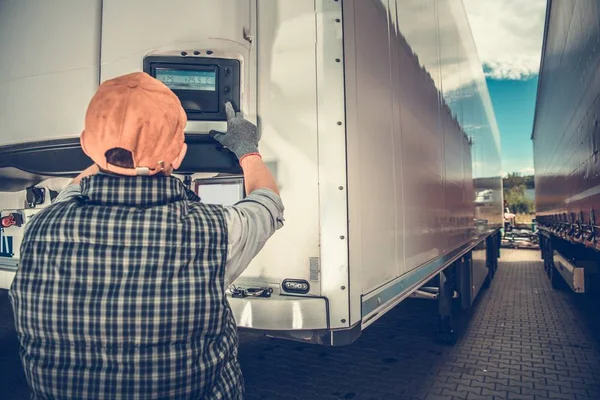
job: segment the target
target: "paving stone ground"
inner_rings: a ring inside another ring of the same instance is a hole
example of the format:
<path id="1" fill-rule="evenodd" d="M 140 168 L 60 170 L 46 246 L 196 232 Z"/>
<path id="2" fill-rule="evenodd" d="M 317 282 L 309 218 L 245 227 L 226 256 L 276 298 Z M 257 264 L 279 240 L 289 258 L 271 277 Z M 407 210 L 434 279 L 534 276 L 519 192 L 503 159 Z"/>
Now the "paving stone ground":
<path id="1" fill-rule="evenodd" d="M 436 303 L 424 300 L 409 300 L 402 303 L 366 330 L 354 345 L 340 348 L 330 348 L 271 339 L 249 334 L 241 334 L 240 359 L 245 377 L 248 399 L 315 399 L 398 400 L 546 399 L 583 400 L 600 398 L 600 299 L 577 296 L 567 291 L 553 290 L 543 272 L 538 252 L 525 250 L 503 250 L 501 264 L 491 288 L 481 293 L 471 314 L 459 317 L 459 341 L 453 348 L 435 344 Z M 20 365 L 10 309 L 5 291 L 0 294 L 0 399 L 26 399 L 28 393 Z"/>

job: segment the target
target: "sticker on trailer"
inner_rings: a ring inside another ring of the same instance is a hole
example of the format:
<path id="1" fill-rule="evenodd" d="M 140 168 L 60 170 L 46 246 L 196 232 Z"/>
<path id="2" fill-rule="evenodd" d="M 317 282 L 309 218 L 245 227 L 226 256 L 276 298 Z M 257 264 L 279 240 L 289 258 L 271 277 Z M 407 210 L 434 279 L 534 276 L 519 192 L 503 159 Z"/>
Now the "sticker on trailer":
<path id="1" fill-rule="evenodd" d="M 0 257 L 7 257 L 11 258 L 14 256 L 13 245 L 13 237 L 11 236 L 7 236 L 4 231 L 5 230 L 0 230 Z"/>

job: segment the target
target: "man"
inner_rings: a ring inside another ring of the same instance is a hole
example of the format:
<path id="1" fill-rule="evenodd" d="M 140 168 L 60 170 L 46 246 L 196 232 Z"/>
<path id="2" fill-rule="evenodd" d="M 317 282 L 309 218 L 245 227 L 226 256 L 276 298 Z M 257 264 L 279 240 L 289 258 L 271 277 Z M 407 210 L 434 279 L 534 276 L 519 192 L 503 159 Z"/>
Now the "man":
<path id="1" fill-rule="evenodd" d="M 232 207 L 204 204 L 170 173 L 179 167 L 186 153 L 183 131 L 187 120 L 178 98 L 164 84 L 144 73 L 135 73 L 104 82 L 90 102 L 81 139 L 82 149 L 96 163 L 80 175 L 60 194 L 52 205 L 37 214 L 27 226 L 22 245 L 22 260 L 10 292 L 26 376 L 35 399 L 243 399 L 243 382 L 237 358 L 238 341 L 235 321 L 225 296 L 225 287 L 240 275 L 267 240 L 283 224 L 283 208 L 274 179 L 259 156 L 257 128 L 226 104 L 228 127 L 225 133 L 213 132 L 214 138 L 237 155 L 243 170 L 247 197 Z"/>

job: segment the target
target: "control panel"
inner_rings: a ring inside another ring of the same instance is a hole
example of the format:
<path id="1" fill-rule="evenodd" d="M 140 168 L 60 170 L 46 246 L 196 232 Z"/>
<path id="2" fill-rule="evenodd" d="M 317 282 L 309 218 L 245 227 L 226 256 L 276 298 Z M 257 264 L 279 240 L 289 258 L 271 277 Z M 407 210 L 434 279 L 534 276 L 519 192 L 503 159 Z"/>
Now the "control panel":
<path id="1" fill-rule="evenodd" d="M 188 57 L 186 52 L 182 52 L 180 57 L 166 56 L 148 56 L 144 58 L 143 68 L 145 72 L 161 81 L 177 95 L 186 113 L 189 121 L 226 121 L 226 116 L 224 106 L 225 102 L 231 102 L 237 109 L 240 104 L 240 60 L 230 59 L 192 56 Z"/>

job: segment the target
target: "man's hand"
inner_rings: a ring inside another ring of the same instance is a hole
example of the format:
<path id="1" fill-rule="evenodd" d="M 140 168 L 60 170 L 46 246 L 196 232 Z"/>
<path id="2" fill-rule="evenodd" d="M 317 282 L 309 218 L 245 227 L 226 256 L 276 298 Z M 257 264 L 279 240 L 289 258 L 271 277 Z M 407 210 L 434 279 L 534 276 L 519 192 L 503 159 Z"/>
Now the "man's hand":
<path id="1" fill-rule="evenodd" d="M 211 136 L 225 147 L 231 150 L 237 157 L 243 170 L 245 183 L 246 193 L 249 194 L 258 189 L 269 189 L 278 194 L 280 193 L 274 179 L 269 170 L 264 163 L 258 151 L 258 143 L 260 139 L 256 126 L 243 118 L 242 114 L 235 112 L 231 103 L 225 103 L 227 118 L 227 132 L 225 133 L 214 131 L 210 132 Z"/>
<path id="2" fill-rule="evenodd" d="M 240 161 L 246 156 L 252 154 L 258 154 L 258 143 L 260 138 L 255 125 L 243 117 L 241 112 L 235 112 L 231 103 L 227 102 L 225 107 L 227 118 L 227 132 L 210 131 L 210 135 L 216 140 L 235 154 Z"/>

